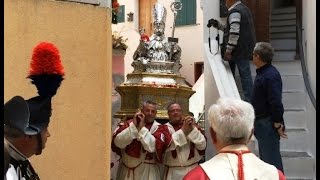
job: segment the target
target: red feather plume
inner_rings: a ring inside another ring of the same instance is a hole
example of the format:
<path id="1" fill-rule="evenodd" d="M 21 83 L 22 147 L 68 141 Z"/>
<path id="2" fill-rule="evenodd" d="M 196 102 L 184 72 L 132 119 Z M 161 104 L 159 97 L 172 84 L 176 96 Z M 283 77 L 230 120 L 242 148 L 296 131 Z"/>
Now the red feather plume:
<path id="1" fill-rule="evenodd" d="M 57 48 L 54 44 L 47 42 L 40 42 L 33 50 L 32 58 L 31 60 L 28 78 L 32 79 L 31 83 L 35 85 L 37 89 L 40 96 L 51 97 L 55 95 L 63 79 L 64 73 L 64 69 L 62 65 L 59 52 Z"/>
<path id="2" fill-rule="evenodd" d="M 63 76 L 64 74 L 64 69 L 61 63 L 60 55 L 58 49 L 56 48 L 54 44 L 47 42 L 40 42 L 33 50 L 33 52 L 30 66 L 29 75 L 29 76 L 47 74 L 49 75 L 54 74 Z"/>

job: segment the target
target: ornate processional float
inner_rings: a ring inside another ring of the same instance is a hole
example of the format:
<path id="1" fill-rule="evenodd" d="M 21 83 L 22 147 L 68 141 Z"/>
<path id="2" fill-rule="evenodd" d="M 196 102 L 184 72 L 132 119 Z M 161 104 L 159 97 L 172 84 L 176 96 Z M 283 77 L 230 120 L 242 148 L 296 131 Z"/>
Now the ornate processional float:
<path id="1" fill-rule="evenodd" d="M 176 15 L 178 10 L 181 10 L 182 6 L 181 2 L 179 0 L 175 0 L 171 5 L 171 9 L 174 14 L 174 18 L 172 36 L 166 39 L 164 34 L 166 17 L 167 13 L 166 8 L 161 4 L 157 2 L 153 8 L 153 24 L 154 30 L 153 34 L 150 38 L 144 34 L 144 30 L 140 29 L 140 42 L 133 56 L 133 61 L 132 65 L 134 69 L 132 73 L 127 74 L 127 80 L 120 85 L 116 87 L 116 91 L 121 95 L 121 105 L 120 110 L 113 117 L 124 119 L 131 118 L 141 106 L 144 101 L 149 100 L 156 102 L 158 105 L 158 111 L 155 119 L 164 120 L 168 120 L 167 109 L 167 105 L 171 102 L 175 101 L 181 104 L 184 114 L 188 114 L 189 110 L 189 99 L 195 92 L 186 82 L 184 77 L 182 77 L 179 71 L 182 66 L 180 63 L 181 57 L 181 49 L 178 43 L 178 39 L 174 37 L 174 32 Z"/>

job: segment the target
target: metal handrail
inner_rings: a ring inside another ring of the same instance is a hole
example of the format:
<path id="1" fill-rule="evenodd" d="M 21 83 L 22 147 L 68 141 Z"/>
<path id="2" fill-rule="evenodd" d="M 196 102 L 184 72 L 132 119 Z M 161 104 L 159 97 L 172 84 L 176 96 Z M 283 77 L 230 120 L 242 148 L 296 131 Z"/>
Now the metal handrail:
<path id="1" fill-rule="evenodd" d="M 303 77 L 307 92 L 309 96 L 314 108 L 316 109 L 316 100 L 312 91 L 311 88 L 310 84 L 306 67 L 306 65 L 304 57 L 304 53 L 302 43 L 302 29 L 301 22 L 299 21 L 297 21 L 297 33 L 298 35 L 299 51 L 301 61 L 302 71 Z"/>
<path id="2" fill-rule="evenodd" d="M 206 112 L 202 112 L 202 114 L 201 112 L 198 118 L 197 117 L 197 122 L 202 119 L 205 113 Z"/>

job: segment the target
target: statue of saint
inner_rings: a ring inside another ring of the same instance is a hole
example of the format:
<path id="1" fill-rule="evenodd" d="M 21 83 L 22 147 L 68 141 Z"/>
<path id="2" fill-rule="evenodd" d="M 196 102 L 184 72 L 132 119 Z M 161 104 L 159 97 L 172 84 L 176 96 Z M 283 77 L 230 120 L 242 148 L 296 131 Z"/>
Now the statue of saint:
<path id="1" fill-rule="evenodd" d="M 150 72 L 169 73 L 178 73 L 173 71 L 177 71 L 181 67 L 180 63 L 181 49 L 177 43 L 172 42 L 168 42 L 167 38 L 166 38 L 164 33 L 165 29 L 165 24 L 167 12 L 165 7 L 159 3 L 155 3 L 153 10 L 153 24 L 154 30 L 153 34 L 150 38 L 146 38 L 143 29 L 140 30 L 140 36 L 141 36 L 139 45 L 135 52 L 133 56 L 134 61 L 132 64 L 135 70 L 134 72 L 142 72 L 146 71 Z M 170 54 L 171 50 L 173 52 Z"/>

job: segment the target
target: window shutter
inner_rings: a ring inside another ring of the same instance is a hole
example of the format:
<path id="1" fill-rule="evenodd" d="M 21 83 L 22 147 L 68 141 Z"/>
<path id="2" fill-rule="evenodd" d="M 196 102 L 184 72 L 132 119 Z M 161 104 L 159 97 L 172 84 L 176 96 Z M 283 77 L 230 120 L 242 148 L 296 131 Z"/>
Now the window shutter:
<path id="1" fill-rule="evenodd" d="M 196 24 L 196 0 L 181 0 L 182 6 L 182 10 L 178 11 L 177 16 L 176 22 L 176 26 L 186 25 L 195 24 Z"/>
<path id="2" fill-rule="evenodd" d="M 121 5 L 120 7 L 119 5 L 118 19 L 118 23 L 126 22 L 125 21 L 125 5 Z"/>
<path id="3" fill-rule="evenodd" d="M 188 2 L 188 6 L 187 8 L 189 9 L 186 11 L 190 13 L 187 13 L 187 22 L 185 23 L 190 24 L 196 24 L 196 0 L 188 0 L 189 4 Z"/>

